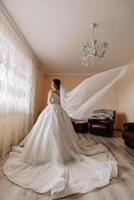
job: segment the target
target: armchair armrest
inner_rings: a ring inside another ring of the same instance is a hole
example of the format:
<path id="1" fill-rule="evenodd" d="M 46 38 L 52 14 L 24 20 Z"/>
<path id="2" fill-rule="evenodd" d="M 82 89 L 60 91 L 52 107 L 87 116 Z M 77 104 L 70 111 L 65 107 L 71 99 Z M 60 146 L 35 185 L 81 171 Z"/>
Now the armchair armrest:
<path id="1" fill-rule="evenodd" d="M 134 132 L 134 122 L 126 122 L 128 123 L 124 123 L 123 126 L 124 131 L 130 132 Z"/>

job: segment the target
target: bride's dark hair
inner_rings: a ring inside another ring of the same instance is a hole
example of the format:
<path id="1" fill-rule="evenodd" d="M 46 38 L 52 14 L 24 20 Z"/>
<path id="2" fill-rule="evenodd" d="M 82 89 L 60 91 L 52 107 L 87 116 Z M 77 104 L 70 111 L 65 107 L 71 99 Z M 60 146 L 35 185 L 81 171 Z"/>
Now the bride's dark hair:
<path id="1" fill-rule="evenodd" d="M 59 90 L 60 88 L 61 81 L 58 79 L 53 79 L 53 81 L 57 89 Z"/>

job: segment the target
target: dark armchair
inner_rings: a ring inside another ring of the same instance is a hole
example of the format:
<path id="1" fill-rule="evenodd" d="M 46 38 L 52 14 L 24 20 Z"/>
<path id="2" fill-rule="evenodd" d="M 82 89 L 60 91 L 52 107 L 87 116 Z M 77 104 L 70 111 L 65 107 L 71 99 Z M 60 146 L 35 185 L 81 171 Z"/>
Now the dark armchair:
<path id="1" fill-rule="evenodd" d="M 89 132 L 93 134 L 107 137 L 111 137 L 113 134 L 113 127 L 115 120 L 116 111 L 108 109 L 98 109 L 100 110 L 95 110 L 92 115 L 88 120 L 89 124 Z"/>
<path id="2" fill-rule="evenodd" d="M 76 122 L 72 122 L 74 129 L 76 133 L 87 133 L 88 131 L 88 121 L 82 121 L 84 122 L 77 121 Z"/>
<path id="3" fill-rule="evenodd" d="M 123 126 L 123 133 L 122 138 L 123 138 L 126 145 L 130 147 L 134 148 L 134 122 L 126 122 L 128 123 L 124 123 Z"/>

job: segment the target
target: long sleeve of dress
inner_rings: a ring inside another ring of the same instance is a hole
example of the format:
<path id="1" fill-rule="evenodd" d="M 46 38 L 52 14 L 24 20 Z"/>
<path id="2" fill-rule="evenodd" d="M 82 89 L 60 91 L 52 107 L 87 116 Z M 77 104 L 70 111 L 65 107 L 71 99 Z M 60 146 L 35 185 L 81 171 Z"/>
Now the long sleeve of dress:
<path id="1" fill-rule="evenodd" d="M 49 91 L 48 95 L 47 104 L 52 104 L 54 102 L 53 97 L 52 91 Z"/>

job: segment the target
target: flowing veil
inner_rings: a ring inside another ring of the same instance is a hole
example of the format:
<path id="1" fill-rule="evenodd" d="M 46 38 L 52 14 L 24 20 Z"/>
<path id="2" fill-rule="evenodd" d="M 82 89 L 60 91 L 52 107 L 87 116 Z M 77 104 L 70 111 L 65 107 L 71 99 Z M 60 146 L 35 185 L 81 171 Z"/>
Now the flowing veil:
<path id="1" fill-rule="evenodd" d="M 73 89 L 71 91 L 67 91 L 61 84 L 60 95 L 61 93 L 61 105 L 66 112 L 67 112 L 70 117 L 77 119 L 88 119 L 90 116 L 93 110 L 102 108 L 117 109 L 118 103 L 117 99 L 118 97 L 118 86 L 120 81 L 127 77 L 131 74 L 134 73 L 134 64 L 130 64 L 125 66 L 120 67 L 100 73 L 85 80 L 78 85 Z"/>

